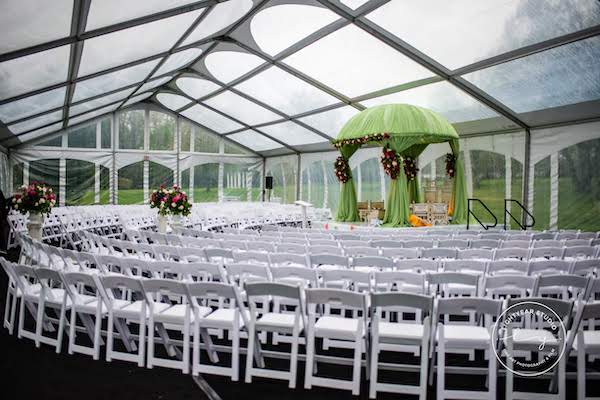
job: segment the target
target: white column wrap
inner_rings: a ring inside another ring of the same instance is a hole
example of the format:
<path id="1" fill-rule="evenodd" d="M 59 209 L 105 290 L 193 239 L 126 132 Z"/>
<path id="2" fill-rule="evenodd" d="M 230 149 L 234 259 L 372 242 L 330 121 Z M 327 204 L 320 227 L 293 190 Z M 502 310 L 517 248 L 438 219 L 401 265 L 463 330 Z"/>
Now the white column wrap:
<path id="1" fill-rule="evenodd" d="M 558 152 L 551 154 L 551 162 L 550 175 L 551 179 L 550 198 L 550 215 L 549 228 L 552 230 L 556 230 L 558 226 L 558 201 L 559 179 L 558 180 L 559 165 Z"/>

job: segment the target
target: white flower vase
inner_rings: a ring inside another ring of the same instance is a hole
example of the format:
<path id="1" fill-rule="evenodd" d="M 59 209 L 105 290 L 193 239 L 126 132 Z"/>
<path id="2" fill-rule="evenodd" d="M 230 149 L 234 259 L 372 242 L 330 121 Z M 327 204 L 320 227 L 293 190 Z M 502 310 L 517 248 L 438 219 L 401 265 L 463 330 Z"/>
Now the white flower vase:
<path id="1" fill-rule="evenodd" d="M 181 215 L 177 214 L 171 216 L 171 226 L 172 228 L 177 227 L 181 227 Z"/>
<path id="2" fill-rule="evenodd" d="M 29 213 L 29 220 L 27 224 L 28 232 L 30 237 L 35 240 L 40 241 L 42 240 L 42 230 L 44 218 L 43 214 L 39 214 Z"/>
<path id="3" fill-rule="evenodd" d="M 166 216 L 162 215 L 158 215 L 158 229 L 159 233 L 164 234 L 166 233 L 167 224 L 167 220 Z"/>

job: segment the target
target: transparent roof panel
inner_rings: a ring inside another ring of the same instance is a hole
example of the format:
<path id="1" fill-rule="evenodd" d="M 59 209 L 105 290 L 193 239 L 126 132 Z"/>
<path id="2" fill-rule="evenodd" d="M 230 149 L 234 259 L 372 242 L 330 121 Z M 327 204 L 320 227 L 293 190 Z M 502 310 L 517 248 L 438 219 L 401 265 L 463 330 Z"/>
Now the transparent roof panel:
<path id="1" fill-rule="evenodd" d="M 182 96 L 174 94 L 168 93 L 159 93 L 156 97 L 158 101 L 166 107 L 172 110 L 177 110 L 190 103 L 190 100 Z"/>
<path id="2" fill-rule="evenodd" d="M 191 48 L 186 50 L 175 53 L 170 56 L 166 60 L 152 76 L 159 76 L 183 67 L 190 63 L 202 54 L 202 49 L 195 48 Z"/>
<path id="3" fill-rule="evenodd" d="M 214 97 L 210 98 L 203 102 L 208 105 L 249 125 L 254 125 L 281 119 L 282 117 L 275 113 L 268 110 L 249 100 L 230 91 L 226 91 Z"/>
<path id="4" fill-rule="evenodd" d="M 210 81 L 203 79 L 191 77 L 183 77 L 176 80 L 176 84 L 179 88 L 181 90 L 189 96 L 196 99 L 203 97 L 221 88 L 220 86 Z"/>
<path id="5" fill-rule="evenodd" d="M 152 94 L 152 92 L 148 92 L 146 93 L 142 93 L 138 95 L 131 97 L 128 101 L 124 103 L 122 107 L 125 107 L 134 104 L 143 100 L 151 96 Z"/>
<path id="6" fill-rule="evenodd" d="M 451 123 L 470 121 L 498 116 L 495 112 L 467 94 L 449 83 L 444 81 L 415 88 L 368 100 L 360 102 L 369 108 L 378 105 L 396 103 L 404 103 L 423 107 L 439 113 L 445 117 Z"/>
<path id="7" fill-rule="evenodd" d="M 285 59 L 284 62 L 314 78 L 324 84 L 349 97 L 353 97 L 420 79 L 432 76 L 432 72 L 423 67 L 354 25 L 349 25 L 332 33 Z"/>
<path id="8" fill-rule="evenodd" d="M 291 121 L 288 121 L 283 123 L 262 127 L 261 126 L 260 130 L 274 138 L 275 138 L 291 146 L 318 143 L 327 141 L 328 140 L 303 127 Z"/>
<path id="9" fill-rule="evenodd" d="M 155 67 L 159 60 L 153 60 L 145 63 L 136 65 L 131 67 L 119 70 L 93 78 L 81 81 L 76 84 L 73 97 L 73 101 L 77 101 L 104 93 L 142 81 L 147 77 L 151 70 Z"/>
<path id="10" fill-rule="evenodd" d="M 39 89 L 66 81 L 68 72 L 70 49 L 69 45 L 63 46 L 17 58 L 0 63 L 0 100 L 6 99 Z"/>
<path id="11" fill-rule="evenodd" d="M 554 48 L 553 49 L 465 75 L 464 78 L 481 88 L 516 112 L 520 113 L 600 99 L 600 36 L 595 37 Z"/>
<path id="12" fill-rule="evenodd" d="M 337 137 L 337 135 L 346 122 L 360 111 L 355 108 L 350 106 L 342 107 L 301 118 L 299 120 L 327 135 L 333 138 Z"/>
<path id="13" fill-rule="evenodd" d="M 62 129 L 63 123 L 59 122 L 45 127 L 19 136 L 19 140 L 22 142 L 28 141 L 45 135 L 54 132 L 58 131 Z"/>
<path id="14" fill-rule="evenodd" d="M 292 4 L 284 4 L 265 8 L 254 16 L 251 21 L 250 27 L 252 35 L 255 41 L 264 52 L 272 56 L 277 54 L 306 37 L 322 28 L 339 19 L 337 15 L 326 8 L 306 5 Z"/>
<path id="15" fill-rule="evenodd" d="M 358 9 L 360 7 L 368 2 L 370 0 L 339 0 L 341 1 L 341 3 L 354 10 Z"/>
<path id="16" fill-rule="evenodd" d="M 600 23 L 600 2 L 593 0 L 569 0 L 559 1 L 531 0 L 527 1 L 509 0 L 461 0 L 449 1 L 425 0 L 393 0 L 368 15 L 369 19 L 447 67 L 453 69 L 518 48 L 589 27 Z"/>
<path id="17" fill-rule="evenodd" d="M 55 108 L 62 107 L 65 100 L 66 86 L 28 97 L 12 102 L 0 106 L 0 120 L 5 123 L 11 122 Z"/>
<path id="18" fill-rule="evenodd" d="M 153 14 L 195 2 L 198 0 L 155 0 L 133 1 L 111 0 L 92 0 L 91 3 L 86 25 L 87 31 Z"/>
<path id="19" fill-rule="evenodd" d="M 143 84 L 136 92 L 137 93 L 141 93 L 147 90 L 153 89 L 166 83 L 172 79 L 172 76 L 168 76 L 164 77 L 149 81 Z"/>
<path id="20" fill-rule="evenodd" d="M 228 83 L 252 70 L 260 65 L 264 63 L 264 62 L 261 58 L 251 54 L 234 51 L 219 51 L 208 54 L 205 59 L 205 64 L 210 73 L 217 79 L 224 83 Z"/>
<path id="21" fill-rule="evenodd" d="M 37 0 L 3 0 L 0 9 L 0 24 L 2 35 L 2 41 L 0 41 L 0 54 L 36 45 L 69 36 L 71 24 L 73 0 L 58 0 L 46 2 L 41 2 Z"/>
<path id="22" fill-rule="evenodd" d="M 201 40 L 214 34 L 228 27 L 237 21 L 247 13 L 251 8 L 253 4 L 251 0 L 230 0 L 226 2 L 217 4 L 195 29 L 185 40 L 182 45 L 184 45 Z"/>
<path id="23" fill-rule="evenodd" d="M 124 99 L 133 92 L 133 88 L 129 88 L 124 90 L 123 90 L 89 101 L 84 102 L 76 105 L 71 106 L 69 112 L 70 115 L 77 115 L 103 106 Z"/>
<path id="24" fill-rule="evenodd" d="M 240 128 L 243 126 L 226 117 L 203 106 L 197 104 L 192 107 L 182 112 L 182 115 L 218 133 L 226 133 Z"/>
<path id="25" fill-rule="evenodd" d="M 245 81 L 236 86 L 236 88 L 274 108 L 278 109 L 289 115 L 294 115 L 319 108 L 339 102 L 339 100 L 333 97 L 304 81 L 274 66 Z"/>
<path id="26" fill-rule="evenodd" d="M 95 72 L 118 66 L 169 50 L 200 14 L 200 9 L 190 12 L 159 20 L 145 24 L 99 36 L 86 40 L 84 44 L 78 76 L 85 76 Z"/>
<path id="27" fill-rule="evenodd" d="M 16 124 L 10 125 L 8 127 L 13 133 L 18 134 L 52 123 L 58 121 L 62 119 L 62 110 L 57 111 L 42 115 Z"/>
<path id="28" fill-rule="evenodd" d="M 91 119 L 104 114 L 114 111 L 120 104 L 113 104 L 88 113 L 83 114 L 72 118 L 69 118 L 68 125 L 69 126 L 75 125 L 80 123 Z"/>
<path id="29" fill-rule="evenodd" d="M 258 152 L 263 151 L 271 150 L 284 147 L 276 142 L 263 135 L 251 130 L 247 130 L 231 135 L 229 135 L 226 137 L 236 142 L 253 150 Z"/>

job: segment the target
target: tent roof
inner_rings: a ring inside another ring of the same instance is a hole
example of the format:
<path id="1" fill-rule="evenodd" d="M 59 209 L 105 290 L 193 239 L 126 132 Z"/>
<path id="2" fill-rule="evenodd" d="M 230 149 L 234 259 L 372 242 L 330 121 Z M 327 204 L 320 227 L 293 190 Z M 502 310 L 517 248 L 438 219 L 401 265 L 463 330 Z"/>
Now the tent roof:
<path id="1" fill-rule="evenodd" d="M 411 0 L 169 0 L 122 1 L 118 0 L 57 0 L 45 3 L 38 0 L 3 0 L 0 9 L 0 145 L 10 147 L 36 139 L 141 102 L 157 103 L 198 123 L 217 134 L 248 147 L 265 156 L 332 149 L 330 141 L 353 115 L 368 107 L 389 103 L 408 103 L 428 108 L 444 116 L 461 135 L 522 129 L 600 118 L 600 2 L 593 0 L 568 0 L 539 7 L 535 1 L 502 0 L 446 2 Z"/>

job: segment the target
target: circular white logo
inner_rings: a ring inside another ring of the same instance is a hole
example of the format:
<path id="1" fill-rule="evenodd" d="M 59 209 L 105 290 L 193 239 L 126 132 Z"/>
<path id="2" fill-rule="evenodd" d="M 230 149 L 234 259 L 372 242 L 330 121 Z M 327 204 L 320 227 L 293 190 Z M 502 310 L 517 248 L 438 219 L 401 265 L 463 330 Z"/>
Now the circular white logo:
<path id="1" fill-rule="evenodd" d="M 525 301 L 513 305 L 504 310 L 494 325 L 492 333 L 492 343 L 495 355 L 501 365 L 515 374 L 524 377 L 534 377 L 544 374 L 554 368 L 564 354 L 566 346 L 566 330 L 562 320 L 555 311 L 542 303 L 531 301 Z M 528 351 L 537 352 L 539 356 L 530 360 L 523 357 L 523 350 L 519 348 L 509 351 L 506 345 L 507 341 L 512 341 L 516 344 L 527 344 Z M 525 329 L 521 329 L 523 320 L 529 320 L 531 324 Z M 517 323 L 519 327 L 508 329 Z M 509 368 L 508 364 L 512 364 Z"/>

